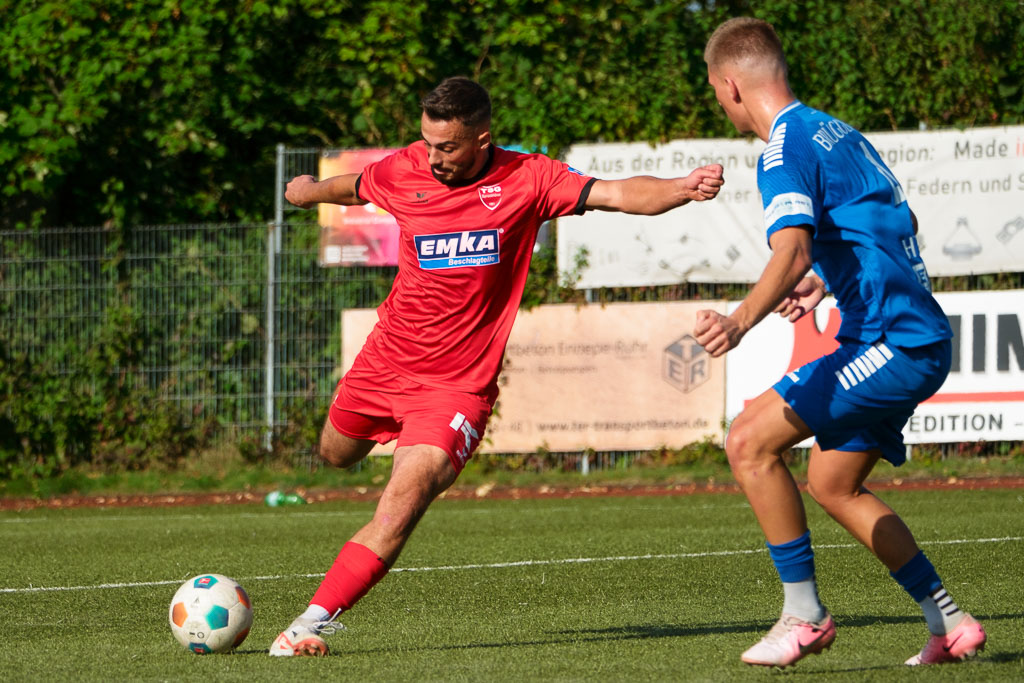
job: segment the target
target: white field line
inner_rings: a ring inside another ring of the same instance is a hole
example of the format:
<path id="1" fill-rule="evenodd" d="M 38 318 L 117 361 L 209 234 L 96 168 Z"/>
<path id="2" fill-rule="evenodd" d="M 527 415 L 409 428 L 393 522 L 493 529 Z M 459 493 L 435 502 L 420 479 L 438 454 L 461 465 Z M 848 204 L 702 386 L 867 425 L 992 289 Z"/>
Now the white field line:
<path id="1" fill-rule="evenodd" d="M 64 519 L 54 517 L 0 518 L 0 524 L 31 524 L 47 522 L 57 522 L 64 524 L 74 522 L 85 523 L 98 521 L 103 523 L 158 520 L 179 521 L 202 520 L 257 519 L 272 520 L 296 517 L 305 518 L 359 516 L 367 519 L 373 514 L 369 509 L 356 510 L 330 511 L 321 510 L 313 511 L 290 509 L 286 513 L 277 515 L 272 511 L 257 513 L 252 512 L 220 515 L 200 514 L 137 515 L 114 514 L 108 515 L 101 514 L 71 517 Z M 432 508 L 430 514 L 431 518 L 448 513 L 467 514 L 489 514 L 497 512 L 507 514 L 507 509 L 492 508 L 475 510 L 469 509 L 455 509 Z M 592 508 L 586 512 L 605 512 L 621 510 L 632 511 L 654 510 L 665 511 L 665 507 L 651 506 L 604 506 L 597 508 Z M 725 505 L 704 504 L 699 506 L 688 507 L 687 510 L 749 508 L 749 504 L 745 502 Z M 538 512 L 548 513 L 559 512 L 580 512 L 578 507 L 567 506 L 551 508 L 537 508 Z"/>
<path id="2" fill-rule="evenodd" d="M 766 552 L 765 548 L 751 549 L 681 553 L 633 555 L 543 560 L 527 560 L 507 562 L 425 567 L 395 567 L 391 572 L 424 572 L 512 568 L 517 567 L 562 565 L 607 562 L 623 562 L 645 560 L 667 560 L 748 555 Z M 0 594 L 14 594 L 149 587 L 180 584 L 182 579 L 142 582 L 111 583 L 77 586 L 30 587 L 16 588 L 0 588 Z M 1024 541 L 1022 535 L 998 538 L 964 539 L 919 542 L 919 545 L 942 545 L 973 544 Z M 240 582 L 287 580 L 298 578 L 321 578 L 325 573 L 289 574 L 243 577 Z M 860 544 L 820 544 L 815 549 L 843 549 L 860 548 Z"/>

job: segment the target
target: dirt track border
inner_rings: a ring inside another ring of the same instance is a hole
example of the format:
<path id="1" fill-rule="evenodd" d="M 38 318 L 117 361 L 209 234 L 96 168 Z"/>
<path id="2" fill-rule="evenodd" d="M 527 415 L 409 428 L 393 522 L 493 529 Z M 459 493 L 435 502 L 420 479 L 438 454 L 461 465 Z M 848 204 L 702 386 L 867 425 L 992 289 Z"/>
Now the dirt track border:
<path id="1" fill-rule="evenodd" d="M 485 484 L 474 487 L 454 487 L 440 496 L 446 499 L 560 499 L 582 497 L 663 496 L 715 493 L 739 493 L 739 488 L 734 484 L 687 483 L 683 484 L 645 484 L 629 485 L 601 484 L 572 487 L 545 486 L 529 487 L 504 487 Z M 186 493 L 111 495 L 67 495 L 43 499 L 25 498 L 0 498 L 0 511 L 20 511 L 36 509 L 53 509 L 191 506 L 213 504 L 250 504 L 262 502 L 266 492 L 248 491 L 221 493 Z M 876 490 L 955 490 L 1024 489 L 1024 477 L 952 477 L 940 479 L 894 479 L 869 482 L 869 487 Z M 345 500 L 352 501 L 374 501 L 381 495 L 382 488 L 354 487 L 334 490 L 298 491 L 311 503 Z"/>

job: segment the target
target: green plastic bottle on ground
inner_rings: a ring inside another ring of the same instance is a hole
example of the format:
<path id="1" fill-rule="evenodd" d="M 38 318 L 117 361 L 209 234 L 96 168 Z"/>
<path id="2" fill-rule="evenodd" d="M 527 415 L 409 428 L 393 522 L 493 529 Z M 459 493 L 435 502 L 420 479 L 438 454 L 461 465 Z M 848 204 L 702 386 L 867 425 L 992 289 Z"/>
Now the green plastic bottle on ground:
<path id="1" fill-rule="evenodd" d="M 264 499 L 267 506 L 276 507 L 294 505 L 303 505 L 308 502 L 300 495 L 295 493 L 284 493 L 283 491 L 277 490 L 267 494 Z"/>

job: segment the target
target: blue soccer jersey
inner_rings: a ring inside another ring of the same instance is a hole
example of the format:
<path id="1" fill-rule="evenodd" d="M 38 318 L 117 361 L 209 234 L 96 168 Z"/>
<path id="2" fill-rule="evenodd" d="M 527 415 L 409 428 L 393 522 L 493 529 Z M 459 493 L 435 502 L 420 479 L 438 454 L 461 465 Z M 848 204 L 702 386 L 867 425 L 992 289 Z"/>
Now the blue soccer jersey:
<path id="1" fill-rule="evenodd" d="M 780 229 L 802 225 L 813 227 L 813 266 L 835 296 L 842 320 L 837 339 L 871 344 L 883 338 L 897 346 L 913 348 L 953 337 L 947 318 L 931 294 L 928 276 L 919 252 L 906 197 L 898 181 L 863 135 L 847 124 L 796 101 L 777 114 L 758 167 L 758 183 L 762 196 L 768 238 Z"/>

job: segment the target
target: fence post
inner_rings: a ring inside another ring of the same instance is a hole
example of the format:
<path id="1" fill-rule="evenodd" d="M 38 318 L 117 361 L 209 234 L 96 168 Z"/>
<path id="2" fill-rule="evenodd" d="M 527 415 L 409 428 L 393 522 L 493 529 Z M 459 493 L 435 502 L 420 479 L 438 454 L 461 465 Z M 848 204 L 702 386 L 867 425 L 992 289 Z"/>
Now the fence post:
<path id="1" fill-rule="evenodd" d="M 265 400 L 265 418 L 267 426 L 264 439 L 264 449 L 271 451 L 275 414 L 274 406 L 275 386 L 275 320 L 277 255 L 281 249 L 281 235 L 283 231 L 284 196 L 284 165 L 285 145 L 280 143 L 276 147 L 275 192 L 275 210 L 274 221 L 270 224 L 267 237 L 267 285 L 266 298 L 267 302 L 266 323 L 266 355 Z"/>

